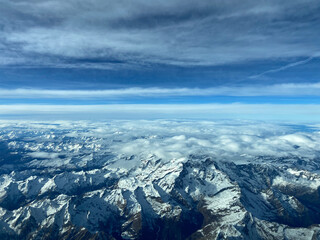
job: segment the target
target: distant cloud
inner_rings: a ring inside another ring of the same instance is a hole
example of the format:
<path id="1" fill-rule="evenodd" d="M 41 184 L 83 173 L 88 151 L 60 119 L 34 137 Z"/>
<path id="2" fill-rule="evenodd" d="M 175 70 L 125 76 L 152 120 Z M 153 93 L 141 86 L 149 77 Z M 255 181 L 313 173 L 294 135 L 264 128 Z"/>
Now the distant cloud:
<path id="1" fill-rule="evenodd" d="M 192 155 L 209 155 L 216 159 L 239 161 L 258 161 L 257 157 L 266 157 L 313 158 L 319 156 L 320 142 L 320 136 L 319 127 L 311 126 L 315 131 L 304 131 L 294 126 L 256 121 L 195 121 L 171 121 L 165 120 L 145 121 L 107 121 L 81 121 L 51 121 L 47 122 L 39 121 L 6 121 L 0 120 L 0 125 L 4 130 L 1 138 L 16 128 L 15 134 L 19 134 L 24 137 L 27 132 L 34 130 L 42 134 L 34 134 L 33 139 L 23 146 L 30 156 L 37 159 L 37 165 L 52 167 L 62 163 L 69 167 L 69 160 L 79 152 L 69 151 L 64 148 L 48 153 L 48 146 L 44 144 L 43 134 L 48 135 L 55 134 L 59 140 L 59 135 L 76 137 L 78 139 L 92 137 L 96 145 L 100 145 L 103 149 L 107 149 L 119 157 L 110 167 L 132 168 L 132 164 L 141 164 L 140 159 L 147 159 L 151 156 L 156 156 L 163 161 L 182 160 Z M 140 156 L 128 162 L 124 160 L 123 156 Z M 68 156 L 63 160 L 58 161 L 59 155 Z M 80 152 L 89 154 L 92 151 L 83 151 L 84 145 Z M 233 106 L 242 109 L 249 106 Z M 54 159 L 55 165 L 49 160 Z M 309 126 L 299 126 L 304 128 Z M 46 140 L 50 142 L 51 138 Z"/>
<path id="2" fill-rule="evenodd" d="M 262 120 L 266 121 L 270 120 L 279 121 L 283 121 L 295 123 L 300 122 L 320 122 L 320 105 L 314 104 L 246 104 L 235 103 L 233 104 L 124 104 L 102 105 L 30 105 L 0 105 L 0 116 L 2 119 L 7 118 L 11 119 L 62 120 L 91 120 L 114 119 L 196 119 L 200 120 L 213 119 L 227 119 Z"/>
<path id="3" fill-rule="evenodd" d="M 0 98 L 5 99 L 83 99 L 129 99 L 133 97 L 155 97 L 153 98 L 162 97 L 197 96 L 320 96 L 320 83 L 301 83 L 297 84 L 293 83 L 285 83 L 287 84 L 264 85 L 263 86 L 257 85 L 234 87 L 196 88 L 131 88 L 117 89 L 95 90 L 57 90 L 35 89 L 0 89 Z"/>

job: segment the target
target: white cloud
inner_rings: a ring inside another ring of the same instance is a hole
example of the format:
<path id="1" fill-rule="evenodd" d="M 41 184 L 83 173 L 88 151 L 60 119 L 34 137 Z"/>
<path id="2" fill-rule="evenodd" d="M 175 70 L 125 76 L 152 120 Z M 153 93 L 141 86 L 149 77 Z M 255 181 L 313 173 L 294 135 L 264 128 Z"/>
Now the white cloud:
<path id="1" fill-rule="evenodd" d="M 261 122 L 221 121 L 212 122 L 208 121 L 198 121 L 194 122 L 182 121 L 178 122 L 172 121 L 128 121 L 114 124 L 111 121 L 111 127 L 120 126 L 116 129 L 122 132 L 119 137 L 125 140 L 113 145 L 113 151 L 127 155 L 149 156 L 153 154 L 166 160 L 183 158 L 192 155 L 207 155 L 222 160 L 228 160 L 229 158 L 233 161 L 253 160 L 256 157 L 262 156 L 285 157 L 292 157 L 313 158 L 317 156 L 320 145 L 320 131 L 306 132 L 302 129 L 297 130 L 285 125 L 277 124 L 269 124 Z M 109 131 L 106 127 L 105 134 Z M 128 136 L 134 135 L 133 139 Z"/>
<path id="2" fill-rule="evenodd" d="M 294 83 L 285 83 L 287 84 L 264 85 L 255 85 L 242 87 L 240 86 L 204 88 L 129 88 L 117 89 L 95 90 L 57 90 L 35 89 L 0 89 L 0 96 L 3 98 L 20 98 L 45 99 L 49 98 L 58 99 L 95 99 L 100 98 L 113 99 L 117 98 L 124 99 L 129 99 L 132 97 L 159 97 L 182 96 L 320 96 L 320 83 L 302 83 L 298 84 Z"/>
<path id="3" fill-rule="evenodd" d="M 59 157 L 59 153 L 55 153 L 41 152 L 30 152 L 32 153 L 28 153 L 27 155 L 34 158 L 47 159 L 57 159 Z"/>
<path id="4" fill-rule="evenodd" d="M 17 125 L 20 130 L 16 133 L 26 137 L 25 131 L 34 131 L 43 133 L 38 136 L 34 136 L 33 142 L 27 142 L 25 146 L 27 150 L 35 145 L 38 151 L 28 154 L 39 159 L 39 163 L 45 166 L 51 166 L 51 161 L 45 160 L 55 158 L 60 154 L 67 155 L 66 160 L 59 159 L 69 165 L 69 159 L 73 156 L 84 153 L 91 154 L 93 145 L 101 146 L 99 152 L 103 155 L 103 149 L 108 149 L 112 154 L 115 161 L 115 168 L 119 167 L 124 168 L 133 167 L 137 164 L 143 164 L 143 160 L 151 158 L 155 156 L 163 161 L 182 161 L 192 155 L 207 155 L 219 160 L 246 161 L 258 161 L 257 157 L 263 156 L 295 158 L 311 159 L 318 157 L 320 146 L 320 131 L 304 131 L 303 126 L 293 126 L 252 121 L 170 121 L 164 120 L 148 121 L 144 120 L 126 121 L 110 121 L 105 122 L 99 121 L 90 122 L 56 121 L 52 122 L 0 121 L 0 124 L 7 124 L 4 130 L 8 130 L 9 134 Z M 48 147 L 42 136 L 46 134 L 53 134 L 57 137 L 54 142 L 48 139 L 51 143 L 50 147 L 56 150 L 60 153 L 48 153 Z M 59 137 L 63 137 L 70 132 L 74 140 L 66 143 L 63 149 L 54 145 L 60 145 Z M 77 152 L 66 151 L 71 145 L 78 144 L 79 139 L 90 138 L 89 142 L 80 141 L 82 148 Z M 125 159 L 134 156 L 130 161 Z M 53 131 L 52 124 L 56 127 Z M 87 157 L 84 161 L 90 161 Z M 5 131 L 1 134 L 5 136 Z"/>

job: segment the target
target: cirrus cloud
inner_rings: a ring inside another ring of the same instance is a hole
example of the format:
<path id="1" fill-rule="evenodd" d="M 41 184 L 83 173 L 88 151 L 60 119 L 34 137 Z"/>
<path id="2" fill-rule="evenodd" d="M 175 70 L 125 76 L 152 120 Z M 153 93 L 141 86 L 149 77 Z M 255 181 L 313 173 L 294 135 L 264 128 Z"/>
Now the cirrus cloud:
<path id="1" fill-rule="evenodd" d="M 184 66 L 212 66 L 258 60 L 284 58 L 310 57 L 318 50 L 319 32 L 315 27 L 320 21 L 318 14 L 320 6 L 317 0 L 296 0 L 288 2 L 270 1 L 213 1 L 175 0 L 170 2 L 141 0 L 137 1 L 105 1 L 97 0 L 86 2 L 79 0 L 64 1 L 58 0 L 50 1 L 28 0 L 14 1 L 2 0 L 0 12 L 0 48 L 2 52 L 0 59 L 0 65 L 40 66 L 67 67 L 113 68 L 133 66 L 147 66 L 151 64 L 164 64 Z"/>

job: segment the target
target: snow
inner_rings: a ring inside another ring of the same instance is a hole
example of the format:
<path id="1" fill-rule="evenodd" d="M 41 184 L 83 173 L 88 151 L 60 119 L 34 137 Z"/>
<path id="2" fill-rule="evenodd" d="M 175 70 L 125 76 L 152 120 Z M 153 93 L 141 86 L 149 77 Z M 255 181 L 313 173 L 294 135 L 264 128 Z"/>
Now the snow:
<path id="1" fill-rule="evenodd" d="M 51 191 L 55 189 L 56 185 L 53 179 L 49 179 L 42 187 L 39 193 L 40 195 L 45 193 L 49 191 Z"/>
<path id="2" fill-rule="evenodd" d="M 273 181 L 273 185 L 277 185 L 284 186 L 288 185 L 297 186 L 302 186 L 306 188 L 317 190 L 320 186 L 320 177 L 318 174 L 309 172 L 310 171 L 302 170 L 298 170 L 289 168 L 287 171 L 288 174 L 286 174 L 276 177 Z"/>

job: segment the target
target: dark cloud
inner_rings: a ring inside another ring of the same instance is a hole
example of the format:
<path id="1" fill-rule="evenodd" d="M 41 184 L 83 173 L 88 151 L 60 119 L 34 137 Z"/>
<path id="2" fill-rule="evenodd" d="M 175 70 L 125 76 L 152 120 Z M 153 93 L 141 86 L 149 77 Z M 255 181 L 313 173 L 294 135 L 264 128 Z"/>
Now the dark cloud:
<path id="1" fill-rule="evenodd" d="M 40 65 L 64 68 L 76 67 L 83 68 L 112 68 L 117 67 L 140 66 L 147 66 L 151 64 L 163 64 L 185 66 L 213 66 L 247 62 L 248 61 L 306 57 L 318 57 L 319 53 L 320 31 L 317 27 L 320 23 L 320 2 L 315 0 L 271 1 L 223 1 L 219 0 L 211 1 L 184 1 L 180 0 L 168 1 L 149 1 L 145 0 L 131 1 L 109 1 L 95 0 L 87 1 L 71 0 L 67 1 L 55 0 L 18 0 L 14 1 L 0 0 L 0 48 L 2 52 L 0 62 L 1 66 L 16 65 L 22 66 L 31 65 Z"/>

